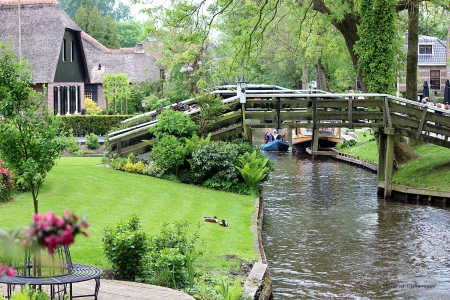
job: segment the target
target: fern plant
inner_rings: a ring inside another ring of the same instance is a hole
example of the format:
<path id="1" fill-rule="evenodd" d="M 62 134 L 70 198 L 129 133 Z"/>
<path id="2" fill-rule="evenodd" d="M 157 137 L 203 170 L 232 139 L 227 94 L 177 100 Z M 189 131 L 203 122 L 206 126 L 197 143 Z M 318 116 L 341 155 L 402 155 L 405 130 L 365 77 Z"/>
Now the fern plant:
<path id="1" fill-rule="evenodd" d="M 222 279 L 221 284 L 216 286 L 216 289 L 223 300 L 237 300 L 241 299 L 243 290 L 240 283 L 239 279 L 236 279 L 233 285 L 229 285 L 227 282 Z"/>
<path id="2" fill-rule="evenodd" d="M 236 166 L 245 181 L 250 190 L 257 194 L 258 191 L 258 184 L 262 181 L 267 179 L 270 169 L 268 165 L 269 158 L 258 158 L 256 150 L 251 153 L 246 153 L 238 158 L 240 166 Z"/>

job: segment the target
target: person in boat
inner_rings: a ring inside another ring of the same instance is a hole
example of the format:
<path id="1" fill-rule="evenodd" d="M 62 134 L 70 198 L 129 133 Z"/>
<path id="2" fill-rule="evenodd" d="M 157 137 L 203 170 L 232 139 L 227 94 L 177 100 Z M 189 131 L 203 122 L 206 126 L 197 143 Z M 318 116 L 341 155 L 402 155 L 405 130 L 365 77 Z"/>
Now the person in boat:
<path id="1" fill-rule="evenodd" d="M 286 139 L 287 129 L 286 129 L 282 131 L 281 135 L 281 139 L 284 141 L 286 141 Z"/>
<path id="2" fill-rule="evenodd" d="M 264 143 L 268 143 L 273 141 L 274 139 L 274 138 L 271 132 L 271 129 L 268 129 L 266 132 L 265 136 L 265 140 L 266 142 Z"/>
<path id="3" fill-rule="evenodd" d="M 274 129 L 273 132 L 273 139 L 275 140 L 279 140 L 281 139 L 281 135 L 278 133 L 276 129 Z"/>

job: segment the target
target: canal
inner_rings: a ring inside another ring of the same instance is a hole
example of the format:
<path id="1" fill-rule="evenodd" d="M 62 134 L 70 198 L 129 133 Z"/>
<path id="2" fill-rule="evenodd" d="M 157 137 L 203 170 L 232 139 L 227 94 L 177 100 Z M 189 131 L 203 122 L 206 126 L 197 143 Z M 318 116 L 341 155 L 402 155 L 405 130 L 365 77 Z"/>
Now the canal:
<path id="1" fill-rule="evenodd" d="M 450 211 L 441 208 L 389 202 L 377 198 L 376 189 L 377 179 L 375 173 L 329 159 L 311 159 L 307 157 L 298 157 L 288 152 L 284 153 L 266 153 L 274 163 L 275 169 L 269 181 L 265 183 L 263 195 L 264 217 L 262 232 L 263 244 L 274 286 L 273 299 L 376 299 L 444 299 L 450 297 Z"/>

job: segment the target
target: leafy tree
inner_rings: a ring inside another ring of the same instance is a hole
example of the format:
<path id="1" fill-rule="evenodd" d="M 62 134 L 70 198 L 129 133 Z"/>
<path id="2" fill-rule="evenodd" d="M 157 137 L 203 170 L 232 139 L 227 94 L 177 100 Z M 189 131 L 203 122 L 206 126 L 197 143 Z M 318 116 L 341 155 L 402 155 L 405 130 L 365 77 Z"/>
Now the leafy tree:
<path id="1" fill-rule="evenodd" d="M 119 42 L 121 47 L 134 47 L 139 40 L 140 35 L 143 33 L 143 29 L 142 25 L 138 22 L 134 21 L 130 21 L 128 22 L 116 22 L 116 24 L 118 31 L 118 36 Z"/>
<path id="2" fill-rule="evenodd" d="M 116 21 L 127 21 L 131 19 L 131 10 L 130 6 L 126 4 L 122 1 L 110 0 L 59 0 L 58 2 L 64 11 L 73 19 L 74 19 L 80 7 L 84 6 L 89 13 L 93 7 L 97 7 L 97 8 L 102 16 L 105 17 L 109 15 Z"/>
<path id="3" fill-rule="evenodd" d="M 84 31 L 87 33 L 88 33 L 89 18 L 89 14 L 85 6 L 81 6 L 77 11 L 74 20 L 79 27 Z"/>
<path id="4" fill-rule="evenodd" d="M 130 92 L 129 88 L 128 75 L 124 73 L 120 73 L 118 74 L 106 74 L 103 79 L 103 83 L 106 102 L 106 107 L 109 109 L 108 101 L 112 105 L 113 113 L 116 114 L 118 113 L 123 114 L 123 113 L 127 114 L 127 99 L 129 96 Z M 119 100 L 120 105 L 119 109 L 117 109 L 116 100 Z"/>
<path id="5" fill-rule="evenodd" d="M 102 39 L 103 33 L 103 22 L 102 17 L 100 13 L 96 7 L 95 7 L 90 11 L 89 16 L 89 20 L 86 32 L 94 38 L 100 41 L 101 43 L 100 39 Z"/>
<path id="6" fill-rule="evenodd" d="M 217 117 L 223 114 L 227 108 L 223 103 L 222 100 L 207 92 L 205 92 L 200 94 L 196 97 L 196 101 L 199 106 L 200 110 L 195 116 L 195 120 L 199 128 L 198 131 L 200 136 L 205 136 L 207 127 L 217 119 Z"/>
<path id="7" fill-rule="evenodd" d="M 131 10 L 130 6 L 127 5 L 120 1 L 117 6 L 111 14 L 108 14 L 112 16 L 113 20 L 118 21 L 127 22 L 131 20 L 132 18 L 131 14 Z"/>
<path id="8" fill-rule="evenodd" d="M 178 138 L 190 138 L 197 131 L 198 127 L 191 119 L 189 116 L 182 112 L 169 109 L 162 112 L 158 117 L 158 121 L 155 126 L 151 127 L 149 131 L 158 139 L 162 138 L 166 135 L 170 135 L 174 136 Z"/>
<path id="9" fill-rule="evenodd" d="M 419 14 L 419 23 L 418 25 L 420 34 L 430 36 L 437 37 L 442 40 L 446 41 L 448 37 L 448 29 L 450 25 L 450 9 L 445 9 L 443 5 L 440 5 L 432 3 L 427 3 L 424 9 L 424 13 Z"/>
<path id="10" fill-rule="evenodd" d="M 0 123 L 0 156 L 14 172 L 17 184 L 23 188 L 31 190 L 35 214 L 38 213 L 38 196 L 40 188 L 47 174 L 51 170 L 60 154 L 66 147 L 66 140 L 61 136 L 59 120 L 44 106 L 44 94 L 35 92 L 32 88 L 32 73 L 26 61 L 22 60 L 17 62 L 11 45 L 0 44 L 0 113 L 4 118 Z"/>
<path id="11" fill-rule="evenodd" d="M 178 139 L 172 135 L 164 135 L 152 149 L 152 156 L 156 165 L 178 176 L 178 168 L 184 163 L 186 155 L 186 150 L 184 144 Z"/>
<path id="12" fill-rule="evenodd" d="M 395 0 L 378 0 L 374 2 L 370 0 L 363 0 L 361 7 L 361 24 L 358 31 L 361 39 L 356 44 L 355 49 L 359 56 L 359 68 L 365 80 L 369 92 L 380 93 L 393 93 L 395 80 L 393 67 L 396 53 L 395 43 L 396 35 L 395 12 Z M 374 28 L 378 29 L 374 33 Z"/>
<path id="13" fill-rule="evenodd" d="M 119 49 L 121 45 L 120 45 L 118 37 L 118 30 L 112 18 L 108 14 L 103 20 L 103 32 L 102 36 L 99 40 L 103 45 L 110 49 Z"/>

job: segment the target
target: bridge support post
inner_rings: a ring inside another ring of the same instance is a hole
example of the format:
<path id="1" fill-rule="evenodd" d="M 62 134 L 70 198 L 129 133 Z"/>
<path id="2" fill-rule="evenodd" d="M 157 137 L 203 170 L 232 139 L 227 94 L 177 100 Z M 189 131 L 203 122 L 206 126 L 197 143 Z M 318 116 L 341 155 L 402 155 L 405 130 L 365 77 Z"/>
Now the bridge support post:
<path id="1" fill-rule="evenodd" d="M 312 154 L 314 158 L 314 152 L 319 150 L 319 145 L 318 147 L 319 141 L 319 134 L 320 136 L 319 130 L 318 128 L 314 128 L 313 131 L 312 147 Z"/>
<path id="2" fill-rule="evenodd" d="M 382 130 L 378 130 L 378 168 L 377 172 L 378 182 L 378 189 L 377 193 L 380 195 L 383 194 L 383 190 L 385 190 L 379 185 L 383 182 L 384 184 L 385 178 L 386 154 L 386 136 Z"/>
<path id="3" fill-rule="evenodd" d="M 248 140 L 247 131 L 245 111 L 245 103 L 241 103 L 241 111 L 242 123 L 243 133 L 244 139 Z"/>
<path id="4" fill-rule="evenodd" d="M 384 195 L 384 199 L 391 199 L 392 197 L 392 181 L 393 173 L 394 151 L 394 130 L 390 129 L 385 129 L 386 137 L 386 151 L 385 168 Z"/>

